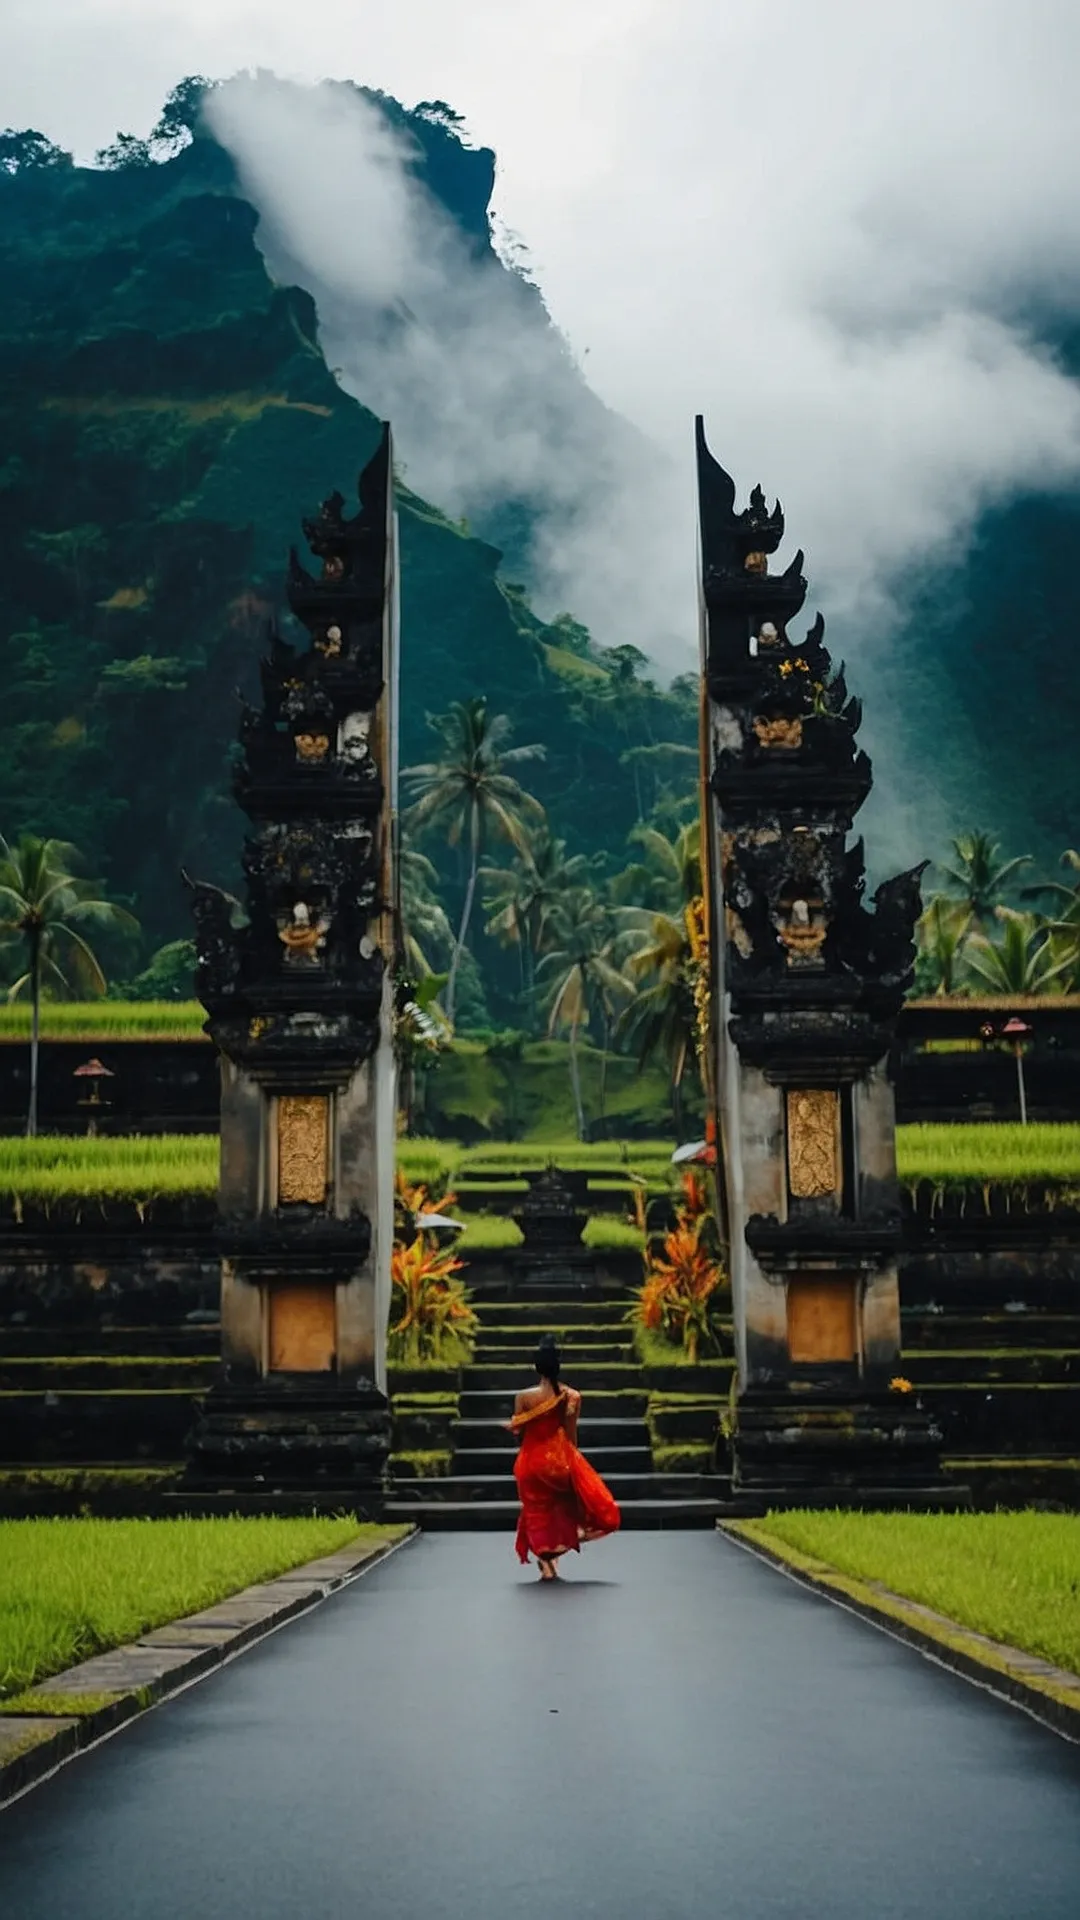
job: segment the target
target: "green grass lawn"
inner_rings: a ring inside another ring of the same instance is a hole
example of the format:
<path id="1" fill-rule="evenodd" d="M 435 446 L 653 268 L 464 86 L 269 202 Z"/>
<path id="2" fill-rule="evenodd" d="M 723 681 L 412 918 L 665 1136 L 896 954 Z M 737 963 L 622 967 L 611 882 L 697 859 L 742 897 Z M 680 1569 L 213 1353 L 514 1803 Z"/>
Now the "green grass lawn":
<path id="1" fill-rule="evenodd" d="M 0 1702 L 93 1655 L 136 1638 L 140 1633 L 211 1605 L 230 1594 L 360 1539 L 398 1538 L 408 1529 L 362 1525 L 349 1516 L 337 1518 L 228 1518 L 149 1520 L 48 1519 L 0 1520 Z"/>
<path id="2" fill-rule="evenodd" d="M 948 1514 L 868 1514 L 831 1511 L 770 1513 L 763 1522 L 746 1523 L 750 1536 L 783 1542 L 849 1575 L 878 1581 L 897 1593 L 927 1605 L 959 1623 L 1080 1673 L 1080 1515 L 1028 1511 Z"/>

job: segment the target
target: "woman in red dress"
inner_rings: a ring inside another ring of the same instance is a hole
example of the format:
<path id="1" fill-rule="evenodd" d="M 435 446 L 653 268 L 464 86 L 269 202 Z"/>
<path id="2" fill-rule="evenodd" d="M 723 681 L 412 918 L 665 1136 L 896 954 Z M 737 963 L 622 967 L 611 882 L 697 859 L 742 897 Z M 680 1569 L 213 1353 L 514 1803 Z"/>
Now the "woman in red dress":
<path id="1" fill-rule="evenodd" d="M 540 1384 L 517 1394 L 510 1428 L 519 1435 L 520 1447 L 513 1467 L 522 1509 L 517 1528 L 516 1549 L 522 1564 L 527 1562 L 531 1551 L 537 1560 L 542 1581 L 557 1579 L 556 1560 L 565 1552 L 619 1529 L 620 1510 L 606 1485 L 575 1445 L 582 1397 L 577 1391 L 560 1385 L 561 1354 L 553 1335 L 542 1337 L 535 1364 Z"/>

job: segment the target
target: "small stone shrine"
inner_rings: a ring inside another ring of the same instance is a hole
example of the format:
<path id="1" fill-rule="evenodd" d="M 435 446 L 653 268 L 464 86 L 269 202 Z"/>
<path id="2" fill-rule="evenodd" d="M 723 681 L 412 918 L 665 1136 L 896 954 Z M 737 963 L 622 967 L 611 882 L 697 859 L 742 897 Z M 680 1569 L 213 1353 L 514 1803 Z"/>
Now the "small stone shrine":
<path id="1" fill-rule="evenodd" d="M 380 447 L 359 480 L 360 511 L 350 518 L 337 494 L 303 528 L 320 570 L 314 575 L 291 553 L 287 600 L 307 642 L 295 645 L 272 629 L 262 669 L 262 706 L 243 710 L 235 791 L 252 824 L 243 849 L 247 910 L 215 887 L 192 881 L 198 988 L 221 1059 L 221 1376 L 207 1398 L 194 1437 L 188 1484 L 199 1487 L 323 1495 L 345 1492 L 368 1514 L 378 1509 L 390 1440 L 385 1350 L 393 1219 L 395 1108 L 392 981 L 396 918 L 396 569 L 390 432 L 385 427 Z"/>
<path id="2" fill-rule="evenodd" d="M 802 552 L 778 575 L 768 570 L 785 530 L 779 503 L 770 510 L 759 487 L 737 513 L 735 484 L 707 449 L 701 419 L 697 422 L 701 554 L 702 636 L 708 793 L 703 830 L 712 962 L 707 1074 L 718 1117 L 721 1192 L 731 1268 L 738 1388 L 733 1441 L 734 1487 L 767 1495 L 904 1501 L 936 1497 L 940 1438 L 901 1381 L 898 1259 L 900 1224 L 892 1089 L 887 1068 L 897 1014 L 911 978 L 922 866 L 883 884 L 866 909 L 863 842 L 847 843 L 852 821 L 871 788 L 871 762 L 855 743 L 862 712 L 825 648 L 820 614 L 802 641 L 787 631 L 806 599 Z"/>
<path id="3" fill-rule="evenodd" d="M 565 1171 L 551 1164 L 541 1172 L 527 1174 L 528 1192 L 511 1216 L 522 1231 L 523 1245 L 514 1252 L 513 1267 L 516 1292 L 538 1292 L 544 1295 L 563 1293 L 578 1294 L 591 1288 L 594 1278 L 593 1252 L 583 1246 L 582 1237 L 588 1215 L 588 1174 Z"/>

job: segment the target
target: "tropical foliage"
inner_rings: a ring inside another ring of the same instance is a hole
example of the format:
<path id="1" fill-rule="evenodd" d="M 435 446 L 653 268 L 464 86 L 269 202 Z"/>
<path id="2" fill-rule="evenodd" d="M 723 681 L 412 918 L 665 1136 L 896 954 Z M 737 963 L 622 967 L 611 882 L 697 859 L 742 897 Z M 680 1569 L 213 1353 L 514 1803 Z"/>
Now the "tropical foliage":
<path id="1" fill-rule="evenodd" d="M 101 964 L 83 929 L 100 927 L 137 932 L 137 924 L 127 911 L 101 898 L 94 883 L 79 878 L 72 869 L 78 861 L 77 849 L 60 841 L 26 834 L 14 846 L 0 838 L 0 943 L 15 948 L 23 968 L 9 987 L 7 996 L 10 1002 L 25 994 L 30 1002 L 30 1088 L 26 1133 L 32 1137 L 37 1131 L 40 1006 L 45 988 L 60 997 L 103 995 L 107 985 Z"/>
<path id="2" fill-rule="evenodd" d="M 430 717 L 430 724 L 441 739 L 443 750 L 438 760 L 406 769 L 403 778 L 416 797 L 407 822 L 415 833 L 433 826 L 443 828 L 449 848 L 463 850 L 467 873 L 461 917 L 454 943 L 447 988 L 447 1016 L 453 1021 L 457 975 L 470 924 L 481 857 L 493 837 L 522 847 L 528 823 L 539 824 L 544 810 L 507 769 L 542 758 L 545 749 L 538 745 L 510 747 L 511 721 L 504 715 L 491 715 L 483 697 L 453 704 L 447 713 Z"/>
<path id="3" fill-rule="evenodd" d="M 1014 998 L 1080 990 L 1080 855 L 1070 848 L 1062 856 L 1062 864 L 1076 877 L 1071 885 L 1054 880 L 1017 885 L 1032 863 L 1028 855 L 1002 860 L 999 846 L 988 833 L 963 834 L 953 842 L 953 860 L 939 869 L 944 888 L 929 895 L 917 929 L 918 951 L 914 992 L 925 995 L 990 994 Z M 1048 901 L 1049 911 L 1033 903 Z"/>
<path id="4" fill-rule="evenodd" d="M 456 1197 L 448 1191 L 435 1203 L 425 1183 L 409 1183 L 399 1172 L 396 1185 L 396 1215 L 401 1224 L 390 1255 L 392 1296 L 387 1349 L 392 1360 L 412 1364 L 437 1360 L 458 1361 L 464 1357 L 477 1324 L 464 1284 L 458 1277 L 463 1263 L 439 1244 L 438 1232 L 421 1225 L 426 1215 L 443 1215 Z"/>
<path id="5" fill-rule="evenodd" d="M 719 1352 L 718 1313 L 727 1280 L 716 1251 L 715 1230 L 703 1182 L 692 1170 L 683 1175 L 681 1203 L 677 1206 L 675 1226 L 665 1235 L 659 1253 L 647 1247 L 644 1259 L 644 1280 L 630 1312 L 631 1321 L 681 1347 L 690 1364 L 696 1364 L 703 1348 Z"/>

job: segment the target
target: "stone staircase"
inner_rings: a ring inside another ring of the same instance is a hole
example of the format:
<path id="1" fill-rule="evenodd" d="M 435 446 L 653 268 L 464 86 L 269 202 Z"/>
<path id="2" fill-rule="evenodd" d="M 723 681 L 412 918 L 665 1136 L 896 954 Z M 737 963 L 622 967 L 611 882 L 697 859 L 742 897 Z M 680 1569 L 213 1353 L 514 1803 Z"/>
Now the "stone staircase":
<path id="1" fill-rule="evenodd" d="M 655 1473 L 645 1415 L 648 1397 L 641 1369 L 630 1343 L 623 1303 L 594 1297 L 568 1301 L 481 1302 L 476 1309 L 481 1323 L 472 1364 L 464 1370 L 450 1474 L 439 1479 L 397 1480 L 386 1510 L 387 1519 L 411 1519 L 430 1529 L 508 1530 L 515 1524 L 518 1507 L 513 1471 L 516 1441 L 506 1429 L 516 1391 L 535 1382 L 532 1360 L 541 1332 L 555 1331 L 563 1348 L 564 1378 L 584 1395 L 578 1443 L 620 1503 L 624 1526 L 641 1528 L 710 1526 L 730 1504 L 729 1481 L 715 1475 Z"/>

